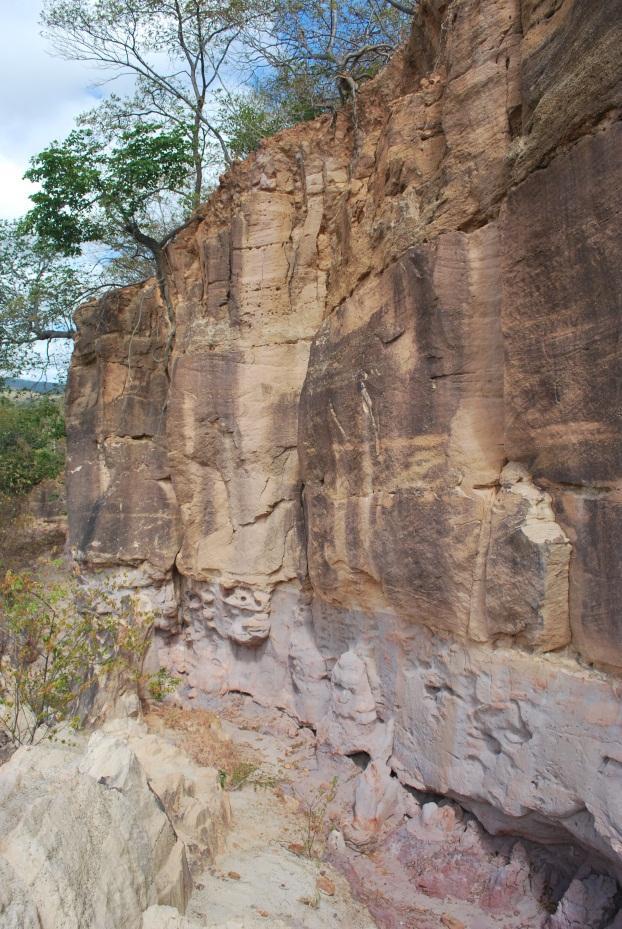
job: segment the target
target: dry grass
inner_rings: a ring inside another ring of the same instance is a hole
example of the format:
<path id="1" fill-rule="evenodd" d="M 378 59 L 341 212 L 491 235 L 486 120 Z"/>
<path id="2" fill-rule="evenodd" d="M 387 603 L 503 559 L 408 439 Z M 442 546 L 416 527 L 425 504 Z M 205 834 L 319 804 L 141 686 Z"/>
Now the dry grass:
<path id="1" fill-rule="evenodd" d="M 219 718 L 216 714 L 206 710 L 150 705 L 146 721 L 151 728 L 156 729 L 164 727 L 178 734 L 179 745 L 198 765 L 215 768 L 224 775 L 228 784 L 236 786 L 249 779 L 259 766 L 259 759 L 247 748 L 242 748 L 230 740 L 222 731 Z"/>

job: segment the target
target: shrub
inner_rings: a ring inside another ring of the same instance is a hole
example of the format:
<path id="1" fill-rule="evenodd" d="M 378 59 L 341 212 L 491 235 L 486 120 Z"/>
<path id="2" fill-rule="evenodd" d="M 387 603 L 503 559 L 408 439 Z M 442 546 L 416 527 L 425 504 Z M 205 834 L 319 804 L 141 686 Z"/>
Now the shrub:
<path id="1" fill-rule="evenodd" d="M 147 684 L 149 693 L 152 698 L 161 703 L 165 697 L 173 693 L 176 689 L 180 682 L 180 678 L 172 674 L 165 668 L 160 668 L 157 672 L 151 675 L 148 679 Z"/>
<path id="2" fill-rule="evenodd" d="M 320 785 L 304 805 L 305 821 L 305 830 L 302 847 L 306 856 L 312 858 L 316 856 L 318 843 L 323 839 L 325 834 L 329 808 L 335 799 L 338 787 L 338 777 L 334 776 L 329 783 Z"/>
<path id="3" fill-rule="evenodd" d="M 0 495 L 11 498 L 23 496 L 35 485 L 45 479 L 56 477 L 62 469 L 64 461 L 64 420 L 60 401 L 47 397 L 23 400 L 0 396 Z"/>
<path id="4" fill-rule="evenodd" d="M 136 613 L 129 604 L 116 613 L 98 611 L 96 602 L 84 602 L 76 609 L 72 590 L 60 585 L 45 587 L 28 574 L 8 571 L 0 585 L 0 726 L 14 745 L 31 744 L 54 736 L 62 723 L 79 724 L 78 707 L 80 698 L 100 676 L 116 671 L 139 676 L 151 629 L 151 618 Z"/>

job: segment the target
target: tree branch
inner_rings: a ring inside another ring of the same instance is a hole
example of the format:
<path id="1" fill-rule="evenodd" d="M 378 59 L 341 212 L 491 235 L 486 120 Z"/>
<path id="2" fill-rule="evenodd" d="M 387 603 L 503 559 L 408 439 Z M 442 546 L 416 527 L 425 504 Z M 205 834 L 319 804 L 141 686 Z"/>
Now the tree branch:
<path id="1" fill-rule="evenodd" d="M 414 15 L 416 11 L 416 5 L 413 5 L 401 2 L 401 0 L 386 0 L 390 5 L 399 11 L 407 15 Z"/>
<path id="2" fill-rule="evenodd" d="M 36 340 L 45 340 L 60 339 L 73 340 L 76 334 L 76 330 L 72 330 L 36 329 L 32 331 Z"/>

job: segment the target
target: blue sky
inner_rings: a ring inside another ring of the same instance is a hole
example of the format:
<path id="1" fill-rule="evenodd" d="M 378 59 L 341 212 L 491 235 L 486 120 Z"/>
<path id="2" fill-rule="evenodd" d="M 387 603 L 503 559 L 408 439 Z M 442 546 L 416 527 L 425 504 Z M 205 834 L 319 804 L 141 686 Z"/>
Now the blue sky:
<path id="1" fill-rule="evenodd" d="M 53 55 L 48 42 L 41 37 L 38 21 L 41 0 L 0 0 L 0 19 L 2 23 L 2 35 L 0 61 L 0 218 L 11 218 L 22 214 L 29 208 L 28 193 L 32 186 L 21 179 L 30 158 L 55 138 L 62 138 L 71 129 L 75 116 L 92 106 L 102 92 L 95 84 L 105 75 L 81 63 L 65 61 Z"/>

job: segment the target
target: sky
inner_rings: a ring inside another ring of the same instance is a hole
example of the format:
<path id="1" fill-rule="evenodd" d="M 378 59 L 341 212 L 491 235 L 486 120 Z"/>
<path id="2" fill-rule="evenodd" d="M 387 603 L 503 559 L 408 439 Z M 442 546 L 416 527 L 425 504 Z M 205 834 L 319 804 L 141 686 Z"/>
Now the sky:
<path id="1" fill-rule="evenodd" d="M 22 215 L 29 207 L 28 193 L 36 188 L 22 179 L 31 157 L 55 139 L 61 139 L 71 130 L 75 116 L 92 107 L 103 93 L 96 83 L 106 76 L 100 71 L 81 63 L 65 61 L 54 55 L 49 43 L 40 34 L 41 29 L 38 22 L 41 0 L 0 0 L 0 20 L 2 24 L 0 63 L 0 218 L 9 219 Z"/>
<path id="2" fill-rule="evenodd" d="M 72 128 L 77 115 L 93 106 L 107 92 L 97 84 L 110 75 L 85 64 L 65 61 L 54 54 L 49 42 L 40 35 L 39 15 L 42 0 L 0 0 L 0 21 L 2 25 L 0 44 L 0 219 L 12 219 L 23 215 L 30 208 L 29 194 L 37 188 L 22 178 L 31 158 L 55 139 L 63 139 Z M 52 344 L 53 355 L 60 352 L 57 362 L 51 364 L 45 376 L 52 380 L 63 375 L 67 357 L 67 345 Z M 42 372 L 37 368 L 24 370 L 21 376 L 41 379 Z M 43 359 L 50 347 L 48 343 L 37 344 Z"/>

